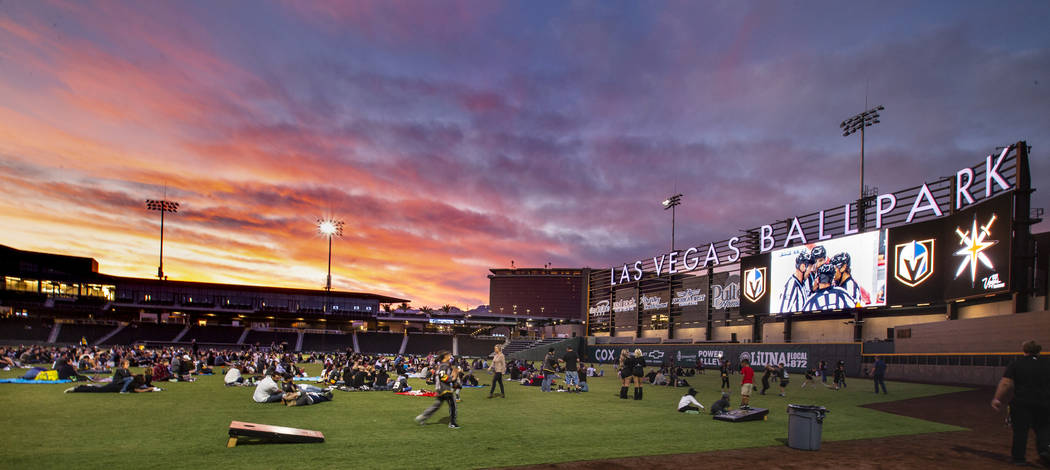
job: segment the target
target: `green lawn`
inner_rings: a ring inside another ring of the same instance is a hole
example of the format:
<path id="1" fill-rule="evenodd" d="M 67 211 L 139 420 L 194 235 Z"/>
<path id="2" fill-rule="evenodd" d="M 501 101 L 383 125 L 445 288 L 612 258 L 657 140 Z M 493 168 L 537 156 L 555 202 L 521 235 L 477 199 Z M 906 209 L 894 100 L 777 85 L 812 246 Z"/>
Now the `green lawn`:
<path id="1" fill-rule="evenodd" d="M 432 400 L 427 398 L 398 396 L 390 392 L 335 392 L 334 401 L 307 407 L 255 404 L 250 399 L 252 388 L 224 388 L 220 376 L 201 377 L 196 383 L 162 383 L 163 392 L 144 394 L 62 394 L 69 385 L 26 385 L 0 384 L 0 397 L 4 406 L 5 437 L 0 442 L 0 468 L 273 468 L 305 465 L 311 468 L 473 468 L 781 445 L 787 434 L 787 403 L 824 405 L 831 411 L 823 426 L 824 440 L 843 440 L 958 430 L 962 428 L 873 411 L 857 405 L 953 392 L 961 388 L 889 382 L 890 396 L 872 394 L 869 381 L 852 379 L 848 390 L 832 391 L 822 387 L 799 389 L 800 380 L 793 381 L 786 398 L 756 395 L 751 405 L 772 410 L 767 421 L 732 424 L 715 421 L 706 415 L 686 415 L 674 411 L 683 389 L 646 387 L 644 401 L 620 400 L 615 377 L 592 378 L 590 394 L 540 393 L 539 388 L 508 384 L 508 399 L 486 399 L 487 389 L 464 389 L 459 418 L 462 429 L 454 430 L 436 421 L 448 415 L 444 408 L 424 427 L 412 421 Z M 327 436 L 324 444 L 282 445 L 240 445 L 230 450 L 225 447 L 229 421 L 235 420 L 320 430 Z M 687 378 L 700 392 L 697 397 L 706 407 L 719 396 L 717 374 Z M 0 373 L 3 378 L 22 375 L 17 371 Z M 733 395 L 733 407 L 739 403 L 738 389 Z M 318 372 L 319 366 L 306 366 L 309 373 Z M 422 381 L 412 380 L 413 387 L 423 386 Z M 479 376 L 485 382 L 489 376 L 482 372 Z"/>

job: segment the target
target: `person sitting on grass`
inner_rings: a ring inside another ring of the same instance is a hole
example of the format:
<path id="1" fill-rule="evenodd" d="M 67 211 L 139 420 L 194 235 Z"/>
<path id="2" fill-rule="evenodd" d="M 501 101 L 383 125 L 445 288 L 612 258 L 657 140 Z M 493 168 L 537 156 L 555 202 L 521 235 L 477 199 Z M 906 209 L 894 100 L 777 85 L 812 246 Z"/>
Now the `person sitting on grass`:
<path id="1" fill-rule="evenodd" d="M 284 393 L 279 384 L 281 380 L 280 374 L 274 372 L 259 381 L 253 394 L 253 400 L 257 403 L 271 403 L 279 401 L 283 398 Z"/>
<path id="2" fill-rule="evenodd" d="M 589 388 L 587 382 L 587 374 L 580 374 L 579 381 L 579 386 L 578 390 L 581 392 L 588 392 Z"/>
<path id="3" fill-rule="evenodd" d="M 72 359 L 68 356 L 64 356 L 62 359 L 56 362 L 56 367 L 57 375 L 59 380 L 86 381 L 90 381 L 90 378 L 79 374 L 73 364 Z"/>
<path id="4" fill-rule="evenodd" d="M 245 380 L 240 370 L 242 366 L 238 364 L 232 364 L 229 369 L 226 373 L 224 377 L 224 381 L 225 385 L 230 386 L 239 386 L 244 384 Z"/>
<path id="5" fill-rule="evenodd" d="M 125 359 L 119 367 L 115 368 L 113 378 L 109 383 L 101 385 L 81 385 L 67 389 L 64 393 L 113 393 L 144 392 L 154 391 L 147 376 L 141 374 L 132 376 L 128 368 L 129 362 Z"/>
<path id="6" fill-rule="evenodd" d="M 310 392 L 299 390 L 300 391 L 291 392 L 283 394 L 281 401 L 287 406 L 305 406 L 312 405 L 327 401 L 331 401 L 333 397 L 332 391 Z"/>
<path id="7" fill-rule="evenodd" d="M 678 406 L 678 412 L 694 414 L 699 414 L 699 411 L 704 409 L 704 406 L 695 398 L 697 391 L 691 387 L 686 394 L 681 397 Z"/>
<path id="8" fill-rule="evenodd" d="M 211 375 L 214 373 L 212 368 L 207 365 L 206 354 L 202 353 L 197 361 L 196 361 L 194 370 L 193 372 L 198 375 Z"/>
<path id="9" fill-rule="evenodd" d="M 728 392 L 723 392 L 720 399 L 713 403 L 710 411 L 711 415 L 720 415 L 725 413 L 730 410 L 730 402 L 729 400 L 730 396 Z"/>

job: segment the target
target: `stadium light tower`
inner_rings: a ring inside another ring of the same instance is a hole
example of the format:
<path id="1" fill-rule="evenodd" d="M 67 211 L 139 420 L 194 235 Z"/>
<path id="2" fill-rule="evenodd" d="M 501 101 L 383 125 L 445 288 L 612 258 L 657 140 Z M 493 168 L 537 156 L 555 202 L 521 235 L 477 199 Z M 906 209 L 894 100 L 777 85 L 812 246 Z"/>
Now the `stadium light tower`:
<path id="1" fill-rule="evenodd" d="M 165 212 L 177 213 L 180 203 L 166 200 L 155 200 L 149 199 L 145 201 L 148 210 L 159 211 L 161 215 L 160 242 L 160 256 L 158 270 L 158 279 L 163 280 L 165 277 L 163 271 L 163 244 L 164 224 Z"/>
<path id="2" fill-rule="evenodd" d="M 880 123 L 879 111 L 884 110 L 884 106 L 880 105 L 876 107 L 855 115 L 841 122 L 840 127 L 845 138 L 859 130 L 861 135 L 860 186 L 860 199 L 865 198 L 864 175 L 864 140 L 865 128 Z"/>
<path id="3" fill-rule="evenodd" d="M 331 289 L 331 279 L 332 239 L 335 235 L 341 237 L 343 234 L 343 230 L 344 222 L 340 220 L 324 219 L 318 219 L 317 224 L 318 230 L 320 234 L 328 238 L 328 272 L 325 290 L 330 291 Z"/>
<path id="4" fill-rule="evenodd" d="M 674 252 L 675 236 L 675 207 L 680 204 L 680 200 L 683 195 L 680 193 L 669 197 L 661 202 L 664 207 L 664 211 L 670 209 L 672 212 L 672 222 L 671 245 L 671 251 Z"/>

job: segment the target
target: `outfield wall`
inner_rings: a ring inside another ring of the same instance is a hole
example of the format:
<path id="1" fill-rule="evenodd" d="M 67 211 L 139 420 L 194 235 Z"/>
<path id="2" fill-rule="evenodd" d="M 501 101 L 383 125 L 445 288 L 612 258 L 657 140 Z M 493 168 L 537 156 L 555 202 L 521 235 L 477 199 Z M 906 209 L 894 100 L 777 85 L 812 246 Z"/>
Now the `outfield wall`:
<path id="1" fill-rule="evenodd" d="M 587 345 L 586 361 L 607 364 L 617 364 L 621 348 L 633 351 L 640 348 L 649 366 L 674 365 L 685 367 L 695 367 L 698 357 L 707 368 L 717 368 L 722 358 L 728 359 L 736 370 L 742 358 L 747 357 L 751 359 L 752 366 L 759 371 L 764 370 L 766 365 L 783 362 L 791 373 L 802 373 L 808 368 L 815 368 L 821 359 L 829 362 L 829 370 L 840 360 L 846 361 L 847 375 L 858 375 L 861 370 L 861 343 L 714 343 L 704 345 L 673 345 L 667 344 L 655 345 L 621 344 Z"/>

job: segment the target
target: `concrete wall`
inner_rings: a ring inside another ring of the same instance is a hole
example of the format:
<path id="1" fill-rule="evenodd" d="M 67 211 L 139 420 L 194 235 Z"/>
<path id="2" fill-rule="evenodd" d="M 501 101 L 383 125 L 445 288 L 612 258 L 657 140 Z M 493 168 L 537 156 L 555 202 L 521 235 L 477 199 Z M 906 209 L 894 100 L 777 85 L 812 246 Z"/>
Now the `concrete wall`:
<path id="1" fill-rule="evenodd" d="M 1019 353 L 1021 342 L 1028 339 L 1035 339 L 1050 350 L 1050 311 L 1005 315 L 897 326 L 897 331 L 910 328 L 910 337 L 895 339 L 895 353 L 992 353 L 996 352 Z"/>
<path id="2" fill-rule="evenodd" d="M 665 330 L 644 330 L 643 328 L 641 337 L 646 338 L 655 338 L 668 339 L 668 330 L 664 329 Z"/>
<path id="3" fill-rule="evenodd" d="M 879 317 L 865 318 L 863 326 L 863 341 L 882 340 L 886 340 L 886 328 L 895 328 L 901 325 L 907 325 L 937 322 L 945 320 L 945 314 L 941 313 L 934 314 L 886 317 Z"/>
<path id="4" fill-rule="evenodd" d="M 901 380 L 928 383 L 961 384 L 966 385 L 992 386 L 997 385 L 1007 367 L 976 366 L 919 365 L 909 364 L 893 364 L 887 366 L 887 380 Z M 870 381 L 865 381 L 865 387 L 873 387 Z M 887 389 L 892 393 L 892 384 Z M 847 381 L 847 384 L 852 386 L 853 382 Z"/>
<path id="5" fill-rule="evenodd" d="M 853 325 L 845 323 L 847 319 L 836 319 L 832 320 L 806 321 L 793 321 L 792 325 L 791 342 L 796 343 L 802 343 L 851 342 L 853 339 Z"/>
<path id="6" fill-rule="evenodd" d="M 732 333 L 737 333 L 737 337 L 738 341 L 743 342 L 746 340 L 750 340 L 752 336 L 752 327 L 749 325 L 743 325 L 739 326 L 717 327 L 713 330 L 712 341 L 722 341 L 727 342 L 732 340 Z"/>
<path id="7" fill-rule="evenodd" d="M 783 333 L 784 331 L 784 322 L 772 322 L 770 323 L 766 323 L 762 325 L 763 341 L 765 343 L 782 343 L 784 339 Z"/>
<path id="8" fill-rule="evenodd" d="M 1003 315 L 1009 315 L 1013 313 L 1013 305 L 1011 301 L 1003 301 L 1001 302 L 996 302 L 970 305 L 962 304 L 958 311 L 958 319 L 968 319 L 989 317 Z"/>
<path id="9" fill-rule="evenodd" d="M 706 328 L 681 328 L 674 331 L 675 338 L 689 338 L 695 340 L 704 340 L 706 337 Z"/>

